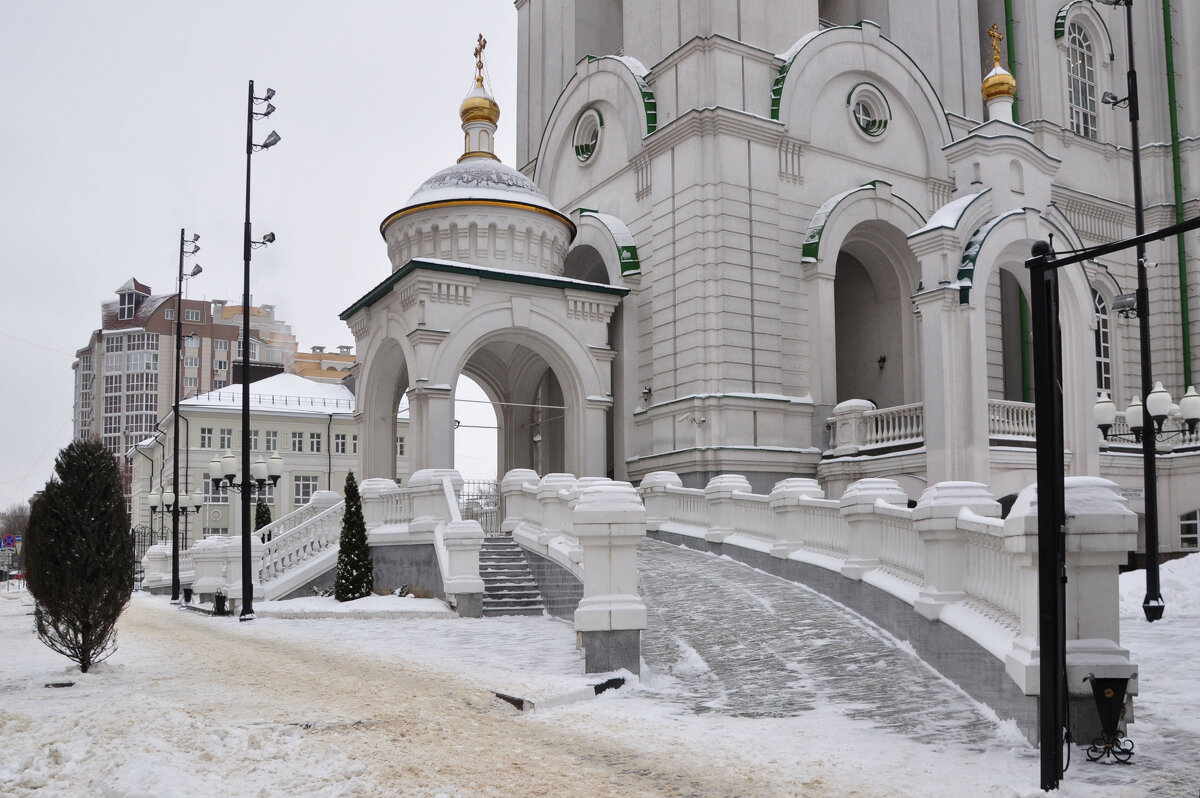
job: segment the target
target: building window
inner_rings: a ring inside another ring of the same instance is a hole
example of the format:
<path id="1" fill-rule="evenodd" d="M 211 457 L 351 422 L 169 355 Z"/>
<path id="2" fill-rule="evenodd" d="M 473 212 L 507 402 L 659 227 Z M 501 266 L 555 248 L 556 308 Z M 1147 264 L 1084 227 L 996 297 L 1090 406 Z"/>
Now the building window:
<path id="1" fill-rule="evenodd" d="M 293 498 L 293 503 L 295 507 L 300 507 L 308 503 L 313 495 L 318 489 L 318 483 L 319 477 L 315 476 L 307 476 L 297 475 L 293 477 L 293 485 L 294 489 Z"/>
<path id="2" fill-rule="evenodd" d="M 250 435 L 250 447 L 251 451 L 258 451 L 259 445 L 259 430 L 251 430 Z"/>
<path id="3" fill-rule="evenodd" d="M 184 356 L 184 366 L 187 367 L 195 368 L 199 366 L 199 360 L 198 356 Z"/>
<path id="4" fill-rule="evenodd" d="M 221 428 L 219 434 L 219 449 L 232 449 L 233 445 L 233 441 L 232 428 Z"/>
<path id="5" fill-rule="evenodd" d="M 168 308 L 164 310 L 164 319 L 169 321 L 174 320 L 175 316 L 173 308 Z"/>
<path id="6" fill-rule="evenodd" d="M 193 322 L 201 322 L 201 311 L 197 309 L 184 309 L 183 313 L 184 315 L 184 321 Z"/>
<path id="7" fill-rule="evenodd" d="M 1195 550 L 1200 549 L 1200 510 L 1194 510 L 1184 514 L 1180 518 L 1180 550 Z"/>
<path id="8" fill-rule="evenodd" d="M 358 435 L 352 435 L 352 454 L 358 454 Z"/>
<path id="9" fill-rule="evenodd" d="M 136 308 L 136 295 L 133 292 L 120 294 L 119 319 L 124 320 L 133 318 Z"/>
<path id="10" fill-rule="evenodd" d="M 1092 44 L 1088 32 L 1081 26 L 1072 22 L 1067 31 L 1068 48 L 1068 107 L 1070 115 L 1070 125 L 1073 132 L 1091 139 L 1097 139 L 1096 79 L 1095 74 L 1095 62 Z"/>
<path id="11" fill-rule="evenodd" d="M 303 432 L 291 432 L 291 452 L 303 452 Z"/>
<path id="12" fill-rule="evenodd" d="M 228 488 L 223 485 L 214 491 L 212 476 L 208 473 L 203 473 L 204 491 L 204 504 L 229 504 L 228 492 Z"/>
<path id="13" fill-rule="evenodd" d="M 198 387 L 198 377 L 186 377 L 186 375 L 183 379 L 183 384 L 184 388 L 197 389 Z"/>
<path id="14" fill-rule="evenodd" d="M 227 386 L 227 381 L 223 379 L 215 379 L 213 382 L 213 386 L 214 390 L 223 388 Z"/>
<path id="15" fill-rule="evenodd" d="M 334 453 L 339 454 L 346 454 L 346 435 L 343 433 L 336 433 L 334 437 Z"/>
<path id="16" fill-rule="evenodd" d="M 199 348 L 199 336 L 190 336 L 190 335 L 184 338 L 184 346 L 190 348 Z"/>
<path id="17" fill-rule="evenodd" d="M 405 436 L 396 436 L 396 457 L 405 457 Z"/>
<path id="18" fill-rule="evenodd" d="M 214 369 L 218 371 L 225 371 L 228 367 L 228 360 L 214 360 Z"/>
<path id="19" fill-rule="evenodd" d="M 207 427 L 200 427 L 199 444 L 199 448 L 204 449 L 212 449 L 213 432 L 213 428 Z"/>
<path id="20" fill-rule="evenodd" d="M 314 432 L 309 434 L 309 451 L 312 453 L 320 453 L 322 449 L 322 434 Z"/>
<path id="21" fill-rule="evenodd" d="M 264 450 L 268 452 L 274 452 L 278 451 L 278 435 L 277 431 L 267 431 L 265 437 L 265 445 Z"/>
<path id="22" fill-rule="evenodd" d="M 228 527 L 215 527 L 207 526 L 203 528 L 203 537 L 224 536 L 228 536 L 229 532 Z"/>
<path id="23" fill-rule="evenodd" d="M 229 347 L 229 340 L 218 339 L 213 341 L 214 349 L 218 351 L 228 351 Z"/>
<path id="24" fill-rule="evenodd" d="M 1108 392 L 1111 397 L 1112 385 L 1112 359 L 1110 319 L 1107 306 L 1102 296 L 1093 289 L 1094 306 L 1096 315 L 1096 325 L 1094 338 L 1097 382 L 1097 390 Z"/>

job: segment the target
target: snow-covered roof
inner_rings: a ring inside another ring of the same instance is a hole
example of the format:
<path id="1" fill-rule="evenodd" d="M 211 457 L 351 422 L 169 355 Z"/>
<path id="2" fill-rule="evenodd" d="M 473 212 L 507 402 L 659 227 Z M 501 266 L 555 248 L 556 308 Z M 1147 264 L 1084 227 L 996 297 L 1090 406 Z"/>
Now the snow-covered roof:
<path id="1" fill-rule="evenodd" d="M 344 385 L 320 382 L 292 374 L 282 373 L 251 383 L 250 388 L 250 403 L 252 411 L 306 412 L 323 414 L 336 413 L 353 413 L 355 405 L 354 396 Z M 242 401 L 242 385 L 238 383 L 181 401 L 181 405 L 192 407 L 211 407 L 215 406 L 240 408 Z"/>
<path id="2" fill-rule="evenodd" d="M 472 159 L 441 170 L 425 181 L 411 196 L 405 206 L 407 208 L 430 203 L 470 199 L 488 200 L 519 203 L 538 207 L 558 213 L 543 192 L 528 178 L 517 170 L 496 161 L 481 159 Z"/>

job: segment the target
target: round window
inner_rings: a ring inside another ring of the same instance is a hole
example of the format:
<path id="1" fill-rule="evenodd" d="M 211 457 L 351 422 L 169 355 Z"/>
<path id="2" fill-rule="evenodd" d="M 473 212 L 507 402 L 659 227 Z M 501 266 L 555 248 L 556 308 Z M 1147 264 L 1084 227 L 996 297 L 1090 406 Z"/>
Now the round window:
<path id="1" fill-rule="evenodd" d="M 573 138 L 573 145 L 577 159 L 581 162 L 587 162 L 592 156 L 598 147 L 600 139 L 600 133 L 603 126 L 603 120 L 601 114 L 594 108 L 589 108 L 581 116 L 576 126 Z"/>
<path id="2" fill-rule="evenodd" d="M 856 129 L 869 138 L 877 139 L 885 133 L 891 117 L 890 108 L 885 97 L 878 88 L 868 83 L 860 83 L 851 90 L 847 100 Z"/>

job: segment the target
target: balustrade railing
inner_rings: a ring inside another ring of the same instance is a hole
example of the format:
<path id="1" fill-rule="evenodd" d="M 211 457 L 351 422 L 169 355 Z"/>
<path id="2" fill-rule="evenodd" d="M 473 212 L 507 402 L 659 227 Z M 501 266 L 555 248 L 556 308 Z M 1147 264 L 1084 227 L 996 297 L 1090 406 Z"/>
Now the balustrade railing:
<path id="1" fill-rule="evenodd" d="M 898 509 L 894 512 L 880 513 L 881 533 L 880 560 L 886 570 L 901 579 L 920 585 L 924 582 L 925 563 L 923 546 L 913 523 L 910 509 Z"/>
<path id="2" fill-rule="evenodd" d="M 775 515 L 770 505 L 768 496 L 754 494 L 736 493 L 732 499 L 736 514 L 736 531 L 741 534 L 765 541 L 772 542 L 777 539 L 775 531 L 776 525 Z"/>
<path id="3" fill-rule="evenodd" d="M 1013 556 L 1005 553 L 1001 522 L 997 521 L 985 529 L 962 530 L 967 542 L 966 567 L 964 575 L 964 589 L 968 596 L 968 601 L 983 615 L 1014 632 L 1018 630 L 1020 624 L 1019 565 Z"/>
<path id="4" fill-rule="evenodd" d="M 1036 421 L 1035 406 L 1030 403 L 990 399 L 988 404 L 989 437 L 1023 438 L 1032 440 L 1036 433 Z"/>
<path id="5" fill-rule="evenodd" d="M 923 423 L 923 403 L 911 404 L 866 411 L 863 418 L 867 421 L 865 446 L 888 445 L 922 440 L 924 436 Z"/>
<path id="6" fill-rule="evenodd" d="M 283 572 L 316 554 L 339 541 L 345 505 L 344 501 L 321 509 L 306 516 L 303 523 L 294 525 L 288 531 L 274 535 L 266 542 L 259 572 L 260 583 L 266 583 L 280 576 Z"/>

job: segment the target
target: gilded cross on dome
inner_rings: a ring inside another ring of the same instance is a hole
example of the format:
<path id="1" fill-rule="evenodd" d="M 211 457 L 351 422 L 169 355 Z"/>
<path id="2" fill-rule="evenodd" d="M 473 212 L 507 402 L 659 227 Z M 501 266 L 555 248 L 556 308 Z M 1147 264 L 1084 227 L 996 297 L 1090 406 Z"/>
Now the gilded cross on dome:
<path id="1" fill-rule="evenodd" d="M 992 45 L 994 53 L 994 65 L 998 66 L 1000 63 L 1000 50 L 999 43 L 1005 38 L 1000 32 L 996 23 L 993 24 L 986 33 L 992 40 Z"/>
<path id="2" fill-rule="evenodd" d="M 475 77 L 476 85 L 483 86 L 483 80 L 482 74 L 483 66 L 482 55 L 487 43 L 486 39 L 479 33 L 476 47 L 474 51 L 474 55 L 476 59 L 476 68 L 477 72 Z"/>

